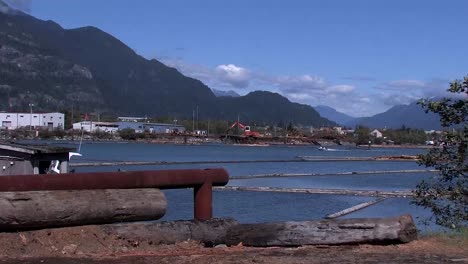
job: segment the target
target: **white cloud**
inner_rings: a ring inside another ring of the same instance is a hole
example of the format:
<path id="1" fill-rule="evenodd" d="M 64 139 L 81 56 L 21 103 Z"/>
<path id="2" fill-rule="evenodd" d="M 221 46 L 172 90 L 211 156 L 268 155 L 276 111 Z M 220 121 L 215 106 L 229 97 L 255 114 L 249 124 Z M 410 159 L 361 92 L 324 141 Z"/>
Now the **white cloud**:
<path id="1" fill-rule="evenodd" d="M 386 84 L 386 87 L 391 88 L 403 89 L 414 88 L 418 88 L 425 87 L 426 85 L 426 83 L 422 81 L 418 80 L 394 80 L 396 81 L 391 81 Z"/>
<path id="2" fill-rule="evenodd" d="M 361 97 L 360 100 L 362 102 L 368 103 L 371 102 L 371 99 L 367 97 Z"/>
<path id="3" fill-rule="evenodd" d="M 249 86 L 250 82 L 253 78 L 248 70 L 242 67 L 237 66 L 233 64 L 223 64 L 212 68 L 202 65 L 188 63 L 180 59 L 175 59 L 167 57 L 159 57 L 158 59 L 165 64 L 178 70 L 183 74 L 201 81 L 211 88 L 228 91 L 232 89 L 236 90 L 245 88 Z"/>
<path id="4" fill-rule="evenodd" d="M 186 75 L 200 80 L 211 88 L 227 91 L 234 90 L 242 94 L 255 90 L 265 90 L 280 93 L 294 102 L 312 105 L 325 105 L 330 106 L 342 112 L 355 116 L 370 116 L 385 111 L 396 104 L 408 104 L 421 98 L 447 95 L 448 80 L 396 80 L 368 86 L 361 84 L 357 86 L 344 83 L 340 84 L 333 84 L 322 77 L 311 74 L 297 75 L 286 75 L 276 76 L 250 70 L 244 67 L 233 64 L 223 64 L 213 67 L 187 63 L 179 59 L 161 58 L 163 62 L 177 69 Z"/>
<path id="5" fill-rule="evenodd" d="M 237 66 L 233 64 L 226 64 L 222 65 L 218 65 L 215 69 L 215 72 L 220 80 L 231 85 L 236 88 L 245 88 L 249 86 L 249 82 L 251 78 L 249 72 L 249 71 L 244 68 Z"/>
<path id="6" fill-rule="evenodd" d="M 302 93 L 291 93 L 286 96 L 294 101 L 296 101 L 303 102 L 308 100 L 312 98 L 310 94 Z"/>
<path id="7" fill-rule="evenodd" d="M 393 94 L 383 98 L 383 103 L 388 106 L 401 105 L 407 105 L 421 98 L 418 97 L 416 97 L 409 95 L 401 95 Z"/>
<path id="8" fill-rule="evenodd" d="M 316 76 L 308 75 L 304 75 L 300 76 L 289 76 L 269 77 L 271 83 L 278 87 L 281 91 L 289 94 L 304 93 L 312 93 L 323 92 L 326 87 L 326 83 L 324 79 L 320 77 Z"/>
<path id="9" fill-rule="evenodd" d="M 327 88 L 327 91 L 334 93 L 342 93 L 346 94 L 351 92 L 355 90 L 355 87 L 351 85 L 335 85 Z"/>
<path id="10" fill-rule="evenodd" d="M 385 97 L 390 97 L 385 100 L 389 105 L 395 102 L 408 103 L 421 98 L 430 97 L 439 97 L 448 96 L 447 88 L 449 82 L 448 80 L 434 79 L 429 81 L 413 80 L 397 80 L 384 83 L 378 85 L 374 88 L 378 91 Z M 398 97 L 396 98 L 389 98 L 391 97 Z"/>
<path id="11" fill-rule="evenodd" d="M 358 99 L 363 97 L 355 92 L 355 87 L 347 84 L 331 85 L 322 77 L 314 75 L 308 74 L 294 76 L 290 75 L 275 76 L 251 71 L 243 67 L 232 64 L 222 64 L 212 68 L 201 65 L 191 64 L 185 62 L 179 59 L 158 58 L 164 63 L 179 70 L 186 75 L 200 80 L 211 88 L 227 91 L 233 89 L 239 91 L 247 92 L 255 90 L 266 90 L 274 92 L 278 92 L 288 98 L 292 101 L 312 105 L 322 104 L 331 106 L 351 114 L 356 114 L 352 109 L 365 109 L 361 107 L 350 106 L 352 102 L 356 105 L 365 103 Z"/>

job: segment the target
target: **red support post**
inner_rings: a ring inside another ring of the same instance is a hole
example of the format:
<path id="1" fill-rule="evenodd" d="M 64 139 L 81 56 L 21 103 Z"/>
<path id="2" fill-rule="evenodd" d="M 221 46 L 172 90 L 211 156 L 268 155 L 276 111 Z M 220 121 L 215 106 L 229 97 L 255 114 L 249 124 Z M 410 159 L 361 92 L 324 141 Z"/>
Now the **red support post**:
<path id="1" fill-rule="evenodd" d="M 212 218 L 212 185 L 211 181 L 206 181 L 201 185 L 194 187 L 194 219 L 201 221 L 205 221 Z"/>

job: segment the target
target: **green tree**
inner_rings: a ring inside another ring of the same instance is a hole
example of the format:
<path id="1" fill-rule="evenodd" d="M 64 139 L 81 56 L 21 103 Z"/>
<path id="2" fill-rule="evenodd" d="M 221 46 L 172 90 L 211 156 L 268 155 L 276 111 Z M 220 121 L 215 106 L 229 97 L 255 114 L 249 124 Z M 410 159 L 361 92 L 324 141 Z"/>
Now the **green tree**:
<path id="1" fill-rule="evenodd" d="M 119 131 L 119 135 L 122 139 L 127 140 L 136 140 L 137 138 L 137 134 L 134 129 L 128 128 L 126 128 Z"/>
<path id="2" fill-rule="evenodd" d="M 370 139 L 370 132 L 371 132 L 369 128 L 364 126 L 358 126 L 357 128 L 356 126 L 355 133 L 356 138 L 355 141 L 356 145 L 361 145 L 368 144 L 368 143 Z"/>
<path id="3" fill-rule="evenodd" d="M 415 191 L 415 202 L 416 204 L 432 210 L 434 218 L 437 224 L 451 228 L 460 228 L 464 226 L 468 223 L 468 184 L 467 180 L 468 166 L 467 150 L 468 142 L 468 126 L 467 122 L 468 106 L 468 75 L 462 80 L 456 80 L 451 83 L 448 91 L 455 95 L 453 99 L 445 98 L 439 101 L 423 100 L 419 102 L 426 110 L 426 112 L 433 112 L 439 114 L 442 126 L 448 128 L 442 136 L 442 146 L 431 149 L 427 154 L 420 156 L 420 164 L 429 167 L 433 167 L 440 171 L 435 179 L 427 180 L 419 183 Z"/>

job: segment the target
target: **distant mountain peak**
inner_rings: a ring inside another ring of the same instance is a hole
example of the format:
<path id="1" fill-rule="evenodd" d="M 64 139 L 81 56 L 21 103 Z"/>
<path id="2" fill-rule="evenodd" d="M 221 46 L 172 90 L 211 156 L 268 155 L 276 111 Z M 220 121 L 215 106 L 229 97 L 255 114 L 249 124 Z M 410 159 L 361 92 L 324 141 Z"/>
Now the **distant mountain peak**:
<path id="1" fill-rule="evenodd" d="M 12 12 L 16 11 L 6 3 L 4 1 L 0 0 L 0 13 L 9 14 Z"/>
<path id="2" fill-rule="evenodd" d="M 234 91 L 230 90 L 227 91 L 219 90 L 212 88 L 212 92 L 214 93 L 216 97 L 239 97 L 240 95 Z"/>
<path id="3" fill-rule="evenodd" d="M 0 13 L 8 14 L 13 15 L 27 15 L 27 14 L 23 12 L 29 12 L 29 7 L 27 6 L 21 7 L 23 6 L 16 6 L 10 2 L 2 0 L 0 0 Z"/>
<path id="4" fill-rule="evenodd" d="M 313 108 L 323 117 L 333 121 L 339 124 L 343 125 L 350 122 L 356 118 L 338 111 L 335 109 L 331 107 L 322 105 L 318 105 Z"/>
<path id="5" fill-rule="evenodd" d="M 386 128 L 397 129 L 403 126 L 410 128 L 429 130 L 433 129 L 437 130 L 442 129 L 438 115 L 433 113 L 426 113 L 422 106 L 417 104 L 418 100 L 406 105 L 396 105 L 384 112 L 370 117 L 357 118 L 345 124 L 351 126 L 361 125 L 373 128 Z"/>

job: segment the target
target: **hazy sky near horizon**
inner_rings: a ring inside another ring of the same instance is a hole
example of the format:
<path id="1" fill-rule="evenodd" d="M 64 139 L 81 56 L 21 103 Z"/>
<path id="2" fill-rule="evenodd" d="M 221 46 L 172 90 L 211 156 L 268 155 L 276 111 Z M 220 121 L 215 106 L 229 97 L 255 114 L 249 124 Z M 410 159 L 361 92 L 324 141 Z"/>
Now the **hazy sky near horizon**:
<path id="1" fill-rule="evenodd" d="M 211 88 L 222 90 L 233 90 L 243 95 L 256 89 L 281 93 L 292 101 L 314 105 L 327 105 L 345 113 L 357 116 L 371 115 L 384 111 L 394 105 L 410 102 L 422 98 L 443 95 L 450 80 L 459 79 L 468 74 L 468 0 L 439 1 L 431 0 L 395 0 L 389 1 L 367 0 L 330 0 L 326 1 L 298 0 L 281 1 L 269 0 L 246 0 L 230 1 L 208 0 L 189 1 L 107 0 L 23 0 L 18 2 L 29 8 L 31 14 L 41 19 L 55 21 L 65 28 L 73 28 L 91 25 L 99 28 L 113 35 L 146 58 L 155 58 L 178 69 L 184 74 L 201 80 Z"/>

